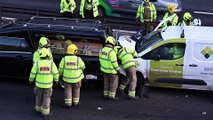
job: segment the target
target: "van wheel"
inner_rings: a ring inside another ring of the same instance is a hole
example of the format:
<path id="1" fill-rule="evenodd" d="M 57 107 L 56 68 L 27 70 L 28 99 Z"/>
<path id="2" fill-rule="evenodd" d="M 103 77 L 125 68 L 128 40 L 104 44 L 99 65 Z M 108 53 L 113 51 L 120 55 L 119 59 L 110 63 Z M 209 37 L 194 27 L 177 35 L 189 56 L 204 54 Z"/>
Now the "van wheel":
<path id="1" fill-rule="evenodd" d="M 141 96 L 147 97 L 148 87 L 144 85 L 146 84 L 144 83 L 146 83 L 144 78 L 142 74 L 137 72 L 137 81 L 136 94 L 138 97 L 143 97 Z"/>

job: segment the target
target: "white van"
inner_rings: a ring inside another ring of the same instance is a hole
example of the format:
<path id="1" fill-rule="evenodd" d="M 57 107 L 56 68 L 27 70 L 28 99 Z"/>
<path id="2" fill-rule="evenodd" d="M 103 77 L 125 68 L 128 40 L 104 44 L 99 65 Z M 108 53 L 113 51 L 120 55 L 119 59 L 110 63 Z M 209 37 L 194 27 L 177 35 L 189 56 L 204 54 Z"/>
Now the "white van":
<path id="1" fill-rule="evenodd" d="M 140 58 L 135 59 L 139 65 L 137 69 L 137 75 L 140 77 L 137 79 L 144 79 L 148 80 L 148 85 L 151 86 L 188 89 L 206 90 L 211 91 L 213 90 L 213 27 L 189 26 L 171 26 L 153 32 L 141 38 L 141 40 L 136 42 L 137 41 L 132 40 L 130 36 L 120 36 L 118 42 L 123 46 L 127 46 L 132 48 L 136 50 L 139 54 Z M 176 50 L 176 55 L 174 52 L 174 47 Z"/>

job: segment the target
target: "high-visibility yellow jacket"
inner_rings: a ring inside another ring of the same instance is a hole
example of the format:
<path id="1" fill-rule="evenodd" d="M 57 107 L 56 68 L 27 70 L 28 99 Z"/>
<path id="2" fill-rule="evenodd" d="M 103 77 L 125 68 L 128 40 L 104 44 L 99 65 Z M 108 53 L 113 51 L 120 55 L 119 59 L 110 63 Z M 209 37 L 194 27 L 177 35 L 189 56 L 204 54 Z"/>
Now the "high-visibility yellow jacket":
<path id="1" fill-rule="evenodd" d="M 178 22 L 178 17 L 176 13 L 173 13 L 171 16 L 170 20 L 171 24 L 173 24 L 170 26 L 176 26 Z M 165 14 L 163 18 L 163 20 L 164 20 L 169 17 L 170 17 L 168 12 L 166 13 Z M 168 22 L 170 21 L 167 22 L 166 22 L 161 26 L 163 27 L 167 27 L 168 26 Z"/>
<path id="2" fill-rule="evenodd" d="M 190 24 L 186 23 L 184 20 L 177 25 L 182 26 L 192 26 L 193 25 L 192 22 L 190 22 L 188 23 Z"/>
<path id="3" fill-rule="evenodd" d="M 100 52 L 99 55 L 99 59 L 101 71 L 105 72 L 103 73 L 117 74 L 117 71 L 120 69 L 118 65 L 117 58 L 116 54 L 112 48 L 108 47 L 104 47 Z"/>
<path id="4" fill-rule="evenodd" d="M 93 16 L 96 17 L 98 16 L 98 10 L 99 0 L 81 0 L 80 10 L 80 14 L 82 17 L 83 19 L 84 17 L 84 9 L 89 10 L 93 10 Z M 90 2 L 92 3 L 89 3 Z"/>
<path id="5" fill-rule="evenodd" d="M 69 11 L 73 13 L 76 7 L 76 5 L 75 0 L 70 0 L 69 3 L 65 0 L 61 0 L 60 5 L 60 13 L 69 12 Z"/>
<path id="6" fill-rule="evenodd" d="M 40 48 L 39 48 L 34 52 L 33 57 L 33 63 L 38 62 L 36 61 L 40 60 L 39 51 L 42 49 Z M 53 60 L 53 58 L 52 53 L 50 48 L 47 48 L 50 50 L 51 56 L 48 57 L 52 60 Z"/>
<path id="7" fill-rule="evenodd" d="M 132 49 L 127 47 L 123 47 L 122 49 L 118 51 L 118 58 L 121 60 L 123 68 L 125 69 L 132 66 L 136 66 L 136 64 L 134 58 L 135 57 L 139 56 L 138 55 L 136 51 Z"/>
<path id="8" fill-rule="evenodd" d="M 40 60 L 36 62 L 33 66 L 31 70 L 31 72 L 29 78 L 29 79 L 31 82 L 35 80 L 35 85 L 40 88 L 51 88 L 53 85 L 53 78 L 55 82 L 56 81 L 60 80 L 59 79 L 59 75 L 58 70 L 55 64 L 52 60 Z"/>
<path id="9" fill-rule="evenodd" d="M 144 21 L 144 12 L 145 12 L 143 3 L 140 5 L 139 6 L 137 12 L 136 19 L 140 19 L 141 23 L 145 22 Z M 156 8 L 155 8 L 154 4 L 153 4 L 149 2 L 150 12 L 151 20 L 150 21 L 152 22 L 156 20 L 157 16 Z"/>
<path id="10" fill-rule="evenodd" d="M 73 55 L 68 55 L 63 58 L 62 59 L 59 65 L 59 74 L 63 76 L 63 80 L 68 83 L 76 83 L 80 81 L 84 78 L 83 69 L 85 69 L 85 65 L 83 61 L 80 57 Z"/>

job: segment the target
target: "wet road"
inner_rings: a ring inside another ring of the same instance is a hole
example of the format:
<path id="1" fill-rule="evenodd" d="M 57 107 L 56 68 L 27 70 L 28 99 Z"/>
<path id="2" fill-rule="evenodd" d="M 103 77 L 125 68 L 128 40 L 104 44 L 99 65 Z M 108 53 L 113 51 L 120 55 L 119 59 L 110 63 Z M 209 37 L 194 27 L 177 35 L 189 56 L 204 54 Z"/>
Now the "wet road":
<path id="1" fill-rule="evenodd" d="M 77 108 L 73 108 L 70 110 L 66 110 L 63 105 L 63 90 L 55 87 L 52 99 L 52 109 L 53 115 L 50 120 L 69 120 L 73 119 L 78 120 L 190 120 L 212 120 L 213 116 L 212 112 L 213 110 L 213 104 L 207 96 L 206 92 L 198 91 L 180 90 L 170 89 L 150 88 L 149 95 L 149 99 L 141 98 L 135 101 L 130 101 L 126 99 L 126 96 L 118 95 L 119 99 L 116 101 L 109 101 L 102 98 L 102 84 L 97 84 L 96 86 L 92 85 L 87 87 L 83 87 L 81 93 L 81 104 Z M 0 83 L 0 114 L 1 112 L 0 120 L 36 120 L 41 119 L 40 115 L 36 114 L 34 111 L 34 103 L 35 97 L 33 94 L 33 86 L 31 86 L 26 82 L 22 82 L 18 80 L 1 80 Z"/>

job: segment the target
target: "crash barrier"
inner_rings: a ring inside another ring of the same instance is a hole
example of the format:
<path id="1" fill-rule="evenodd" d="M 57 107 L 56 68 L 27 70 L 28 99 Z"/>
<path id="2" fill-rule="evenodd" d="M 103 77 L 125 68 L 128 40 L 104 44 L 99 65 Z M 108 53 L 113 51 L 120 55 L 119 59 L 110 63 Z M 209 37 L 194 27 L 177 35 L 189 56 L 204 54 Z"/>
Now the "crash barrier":
<path id="1" fill-rule="evenodd" d="M 40 9 L 34 10 L 36 9 L 22 8 L 16 7 L 0 6 L 0 17 L 4 17 L 5 16 L 9 17 L 22 18 L 28 18 L 32 16 L 48 16 L 63 17 L 61 13 L 60 15 L 59 11 L 57 12 L 58 11 L 38 10 Z M 121 24 L 136 25 L 134 26 L 138 25 L 134 22 L 134 19 L 127 18 L 123 19 L 125 18 L 113 17 L 105 17 L 103 18 L 97 18 L 100 20 L 104 22 L 110 23 Z M 80 18 L 80 16 L 77 16 L 77 18 Z"/>

